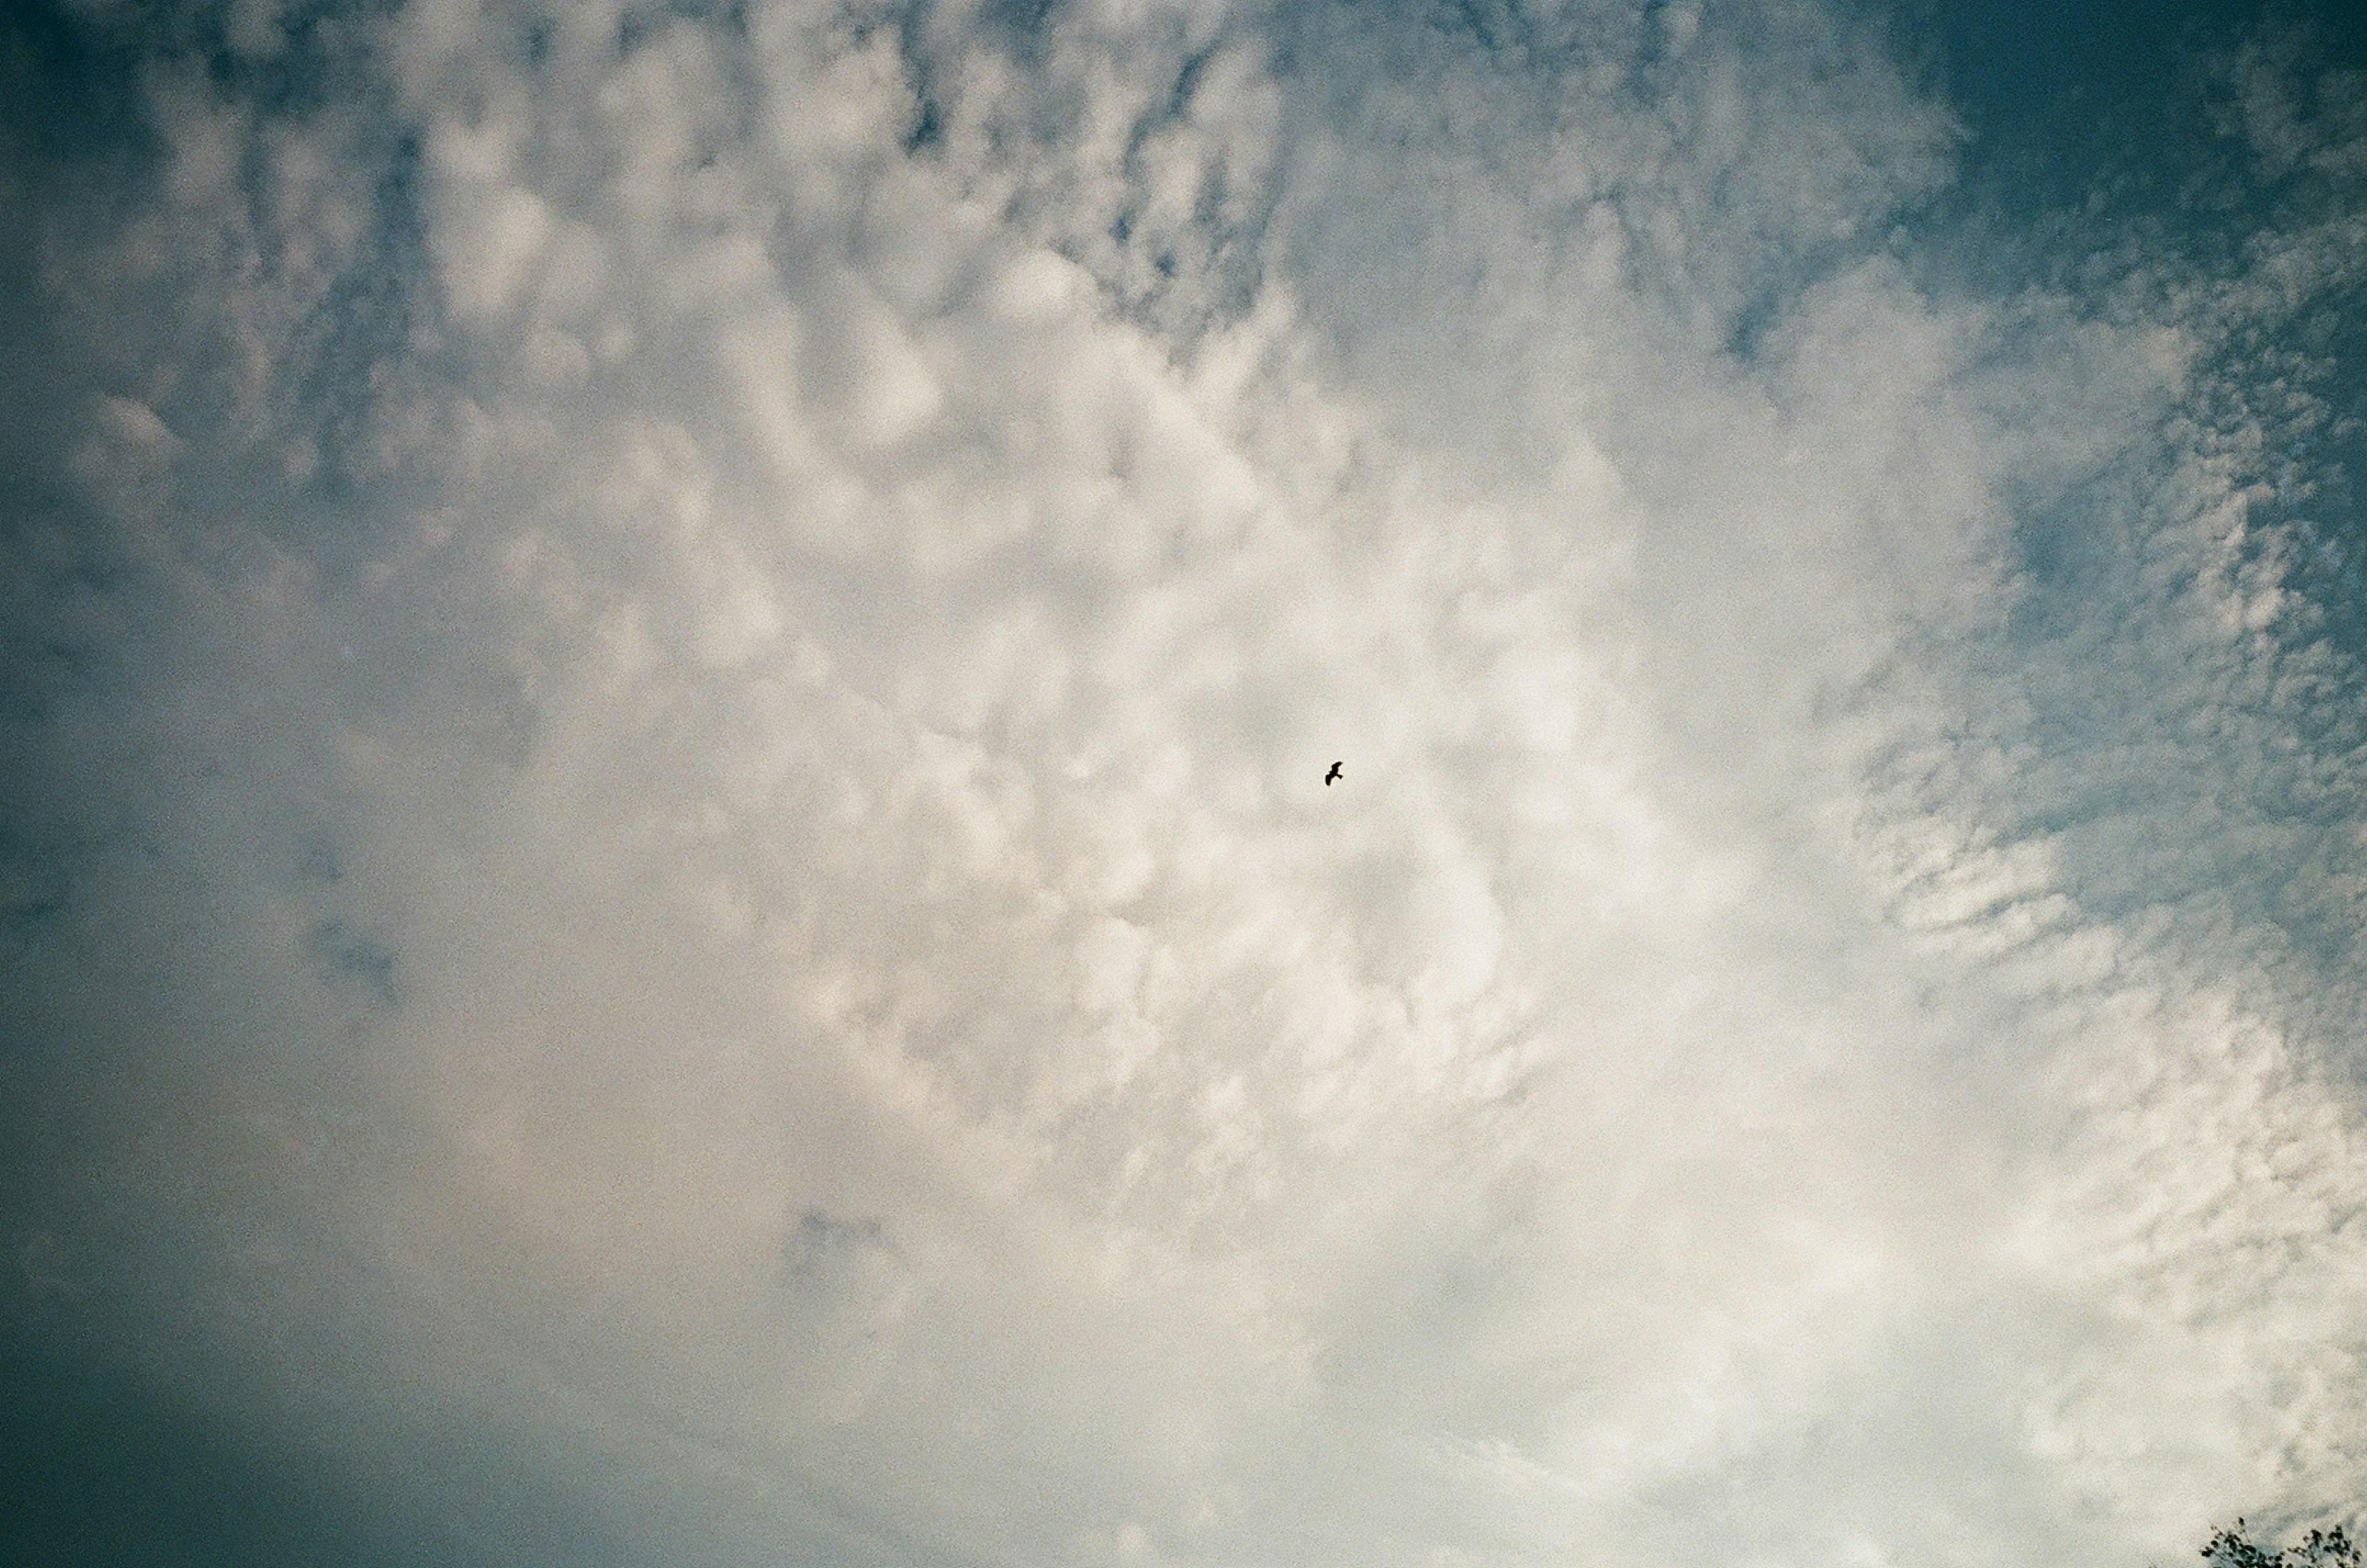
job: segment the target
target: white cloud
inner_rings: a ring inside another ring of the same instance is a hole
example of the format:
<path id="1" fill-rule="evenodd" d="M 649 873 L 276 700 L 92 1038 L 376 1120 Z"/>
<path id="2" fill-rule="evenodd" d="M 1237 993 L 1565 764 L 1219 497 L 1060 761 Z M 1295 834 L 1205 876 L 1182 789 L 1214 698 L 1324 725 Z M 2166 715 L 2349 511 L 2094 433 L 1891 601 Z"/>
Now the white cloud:
<path id="1" fill-rule="evenodd" d="M 2174 1552 L 2237 1508 L 2339 1509 L 2361 1456 L 2356 1107 L 2307 938 L 2357 884 L 2357 761 L 2313 728 L 2350 667 L 2297 633 L 2279 548 L 2246 546 L 2246 476 L 2214 443 L 2202 350 L 2228 291 L 2192 308 L 1940 294 L 1887 231 L 1943 178 L 1952 128 L 1854 28 L 1807 6 L 1505 17 L 1463 30 L 1419 16 L 1061 6 L 1033 26 L 980 9 L 753 8 L 742 18 L 432 5 L 392 16 L 346 62 L 371 87 L 339 107 L 274 112 L 168 61 L 152 73 L 160 175 L 75 261 L 146 282 L 57 282 L 59 317 L 136 375 L 93 392 L 76 472 L 112 581 L 20 526 L 12 636 L 80 649 L 97 675 L 44 668 L 11 838 L 12 1010 L 50 1052 L 27 1103 L 76 1152 L 11 1206 L 31 1300 L 150 1343 L 176 1335 L 189 1396 L 278 1418 L 354 1403 L 363 1452 L 402 1457 L 457 1408 L 674 1560 L 1499 1562 L 1631 1556 L 1931 1562 Z M 401 302 L 366 340 L 337 331 L 374 266 Z M 2320 864 L 2319 902 L 2290 919 L 2261 869 Z M 245 7 L 232 41 L 265 55 L 294 24 Z"/>

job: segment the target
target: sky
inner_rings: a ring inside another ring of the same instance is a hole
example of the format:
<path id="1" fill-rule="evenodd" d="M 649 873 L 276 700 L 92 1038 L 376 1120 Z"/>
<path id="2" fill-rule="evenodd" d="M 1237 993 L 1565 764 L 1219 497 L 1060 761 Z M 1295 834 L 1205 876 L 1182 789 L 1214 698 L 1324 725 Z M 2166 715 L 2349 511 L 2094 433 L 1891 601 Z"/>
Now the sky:
<path id="1" fill-rule="evenodd" d="M 75 3 L 0 12 L 0 1558 L 30 1564 L 1266 1568 L 1970 1568 L 2169 1563 L 2240 1513 L 2268 1535 L 2367 1516 L 2367 23 L 2334 6 L 2015 6 L 1869 0 L 991 0 Z"/>

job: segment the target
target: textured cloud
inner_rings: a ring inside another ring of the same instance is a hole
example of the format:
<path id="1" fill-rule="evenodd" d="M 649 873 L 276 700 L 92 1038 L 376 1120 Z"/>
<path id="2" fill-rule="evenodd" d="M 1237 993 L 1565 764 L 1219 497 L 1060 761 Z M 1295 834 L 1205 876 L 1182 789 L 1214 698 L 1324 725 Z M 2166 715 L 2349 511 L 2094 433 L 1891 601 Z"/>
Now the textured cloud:
<path id="1" fill-rule="evenodd" d="M 2242 178 L 2319 180 L 2232 254 L 2141 233 L 2011 292 L 1965 286 L 1938 202 L 1963 131 L 1863 24 L 1812 6 L 1505 8 L 514 6 L 444 1 L 368 15 L 264 6 L 20 26 L 8 205 L 28 297 L 7 507 L 6 1121 L 10 1344 L 119 1368 L 265 1454 L 299 1450 L 390 1518 L 485 1561 L 1445 1562 L 2125 1560 L 2190 1549 L 2212 1517 L 2340 1513 L 2367 1461 L 2361 1280 L 2359 652 L 2309 501 L 2340 465 L 2277 467 L 2284 434 L 2342 425 L 2312 322 L 2354 288 L 2355 147 L 2346 85 L 2263 44 L 2216 78 Z"/>

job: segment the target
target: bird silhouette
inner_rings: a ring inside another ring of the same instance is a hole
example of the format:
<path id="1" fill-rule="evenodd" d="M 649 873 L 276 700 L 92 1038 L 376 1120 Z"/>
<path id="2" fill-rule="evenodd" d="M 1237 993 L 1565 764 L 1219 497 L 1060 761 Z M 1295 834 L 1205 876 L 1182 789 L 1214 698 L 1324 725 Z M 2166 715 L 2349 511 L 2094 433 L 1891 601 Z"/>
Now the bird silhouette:
<path id="1" fill-rule="evenodd" d="M 1325 777 L 1324 782 L 1327 786 L 1342 777 L 1342 763 L 1335 761 Z"/>

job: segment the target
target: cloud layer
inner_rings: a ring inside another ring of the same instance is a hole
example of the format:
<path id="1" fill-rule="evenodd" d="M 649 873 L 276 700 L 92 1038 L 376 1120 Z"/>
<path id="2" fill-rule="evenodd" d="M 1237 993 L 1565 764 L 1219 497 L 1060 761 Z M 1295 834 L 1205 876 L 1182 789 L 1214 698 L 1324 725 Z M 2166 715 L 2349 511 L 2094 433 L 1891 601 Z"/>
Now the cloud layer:
<path id="1" fill-rule="evenodd" d="M 1866 23 L 1820 7 L 753 6 L 717 12 L 429 3 L 381 14 L 275 7 L 28 21 L 11 46 L 15 338 L 7 525 L 6 1121 L 11 1344 L 121 1367 L 265 1452 L 293 1448 L 483 1562 L 1478 1563 L 1630 1560 L 1974 1563 L 2177 1553 L 2225 1515 L 2352 1517 L 2366 1455 L 2360 1080 L 2362 760 L 2331 460 L 2288 463 L 2297 432 L 2347 434 L 2311 322 L 2356 290 L 2357 84 L 2268 46 L 2224 65 L 2232 181 L 2287 181 L 2232 253 L 2126 233 L 2010 292 L 1965 286 L 1940 207 L 1964 131 Z"/>

